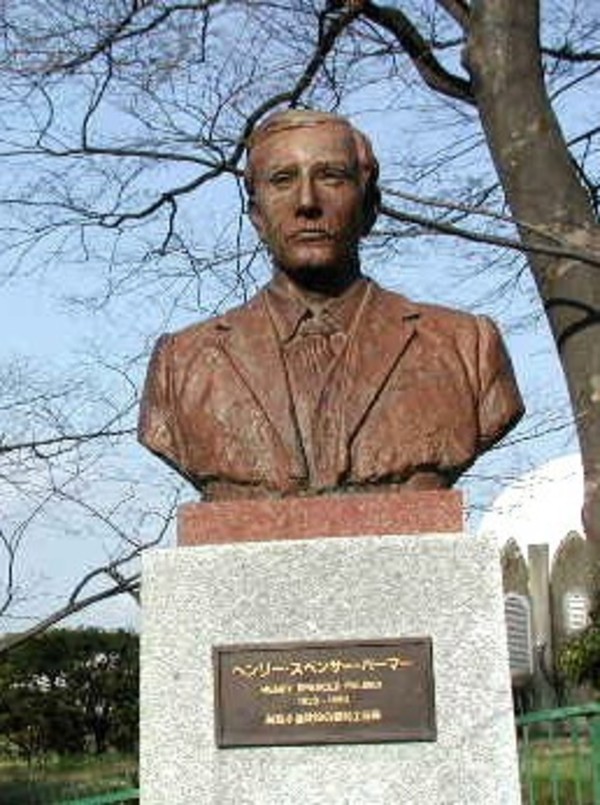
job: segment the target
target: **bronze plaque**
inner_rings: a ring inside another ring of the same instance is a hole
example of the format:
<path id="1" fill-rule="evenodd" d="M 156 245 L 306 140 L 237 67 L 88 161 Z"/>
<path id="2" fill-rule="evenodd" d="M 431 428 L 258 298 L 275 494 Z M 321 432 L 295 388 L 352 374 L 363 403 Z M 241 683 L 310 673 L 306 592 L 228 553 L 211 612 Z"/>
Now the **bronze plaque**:
<path id="1" fill-rule="evenodd" d="M 403 638 L 336 642 L 235 645 L 214 647 L 216 741 L 219 747 L 401 741 L 435 741 L 436 735 L 431 638 Z"/>

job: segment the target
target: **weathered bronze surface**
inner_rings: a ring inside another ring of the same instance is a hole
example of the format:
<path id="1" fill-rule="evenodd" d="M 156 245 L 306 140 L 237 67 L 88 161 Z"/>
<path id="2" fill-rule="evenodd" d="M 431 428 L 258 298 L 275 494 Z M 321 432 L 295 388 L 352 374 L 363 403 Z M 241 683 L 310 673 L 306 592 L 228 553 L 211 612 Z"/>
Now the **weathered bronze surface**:
<path id="1" fill-rule="evenodd" d="M 340 743 L 362 743 L 400 741 L 432 741 L 436 739 L 432 646 L 430 638 L 405 638 L 405 639 L 225 646 L 214 648 L 216 742 L 219 747 Z"/>
<path id="2" fill-rule="evenodd" d="M 139 440 L 190 480 L 208 500 L 297 495 L 401 487 L 422 490 L 448 487 L 485 451 L 513 426 L 524 411 L 512 368 L 497 329 L 488 318 L 417 303 L 383 289 L 363 276 L 359 260 L 359 240 L 370 231 L 379 209 L 378 166 L 368 140 L 343 118 L 322 113 L 288 112 L 274 116 L 259 127 L 248 145 L 246 177 L 251 221 L 271 253 L 275 273 L 272 282 L 243 307 L 159 340 L 148 372 L 139 425 Z"/>

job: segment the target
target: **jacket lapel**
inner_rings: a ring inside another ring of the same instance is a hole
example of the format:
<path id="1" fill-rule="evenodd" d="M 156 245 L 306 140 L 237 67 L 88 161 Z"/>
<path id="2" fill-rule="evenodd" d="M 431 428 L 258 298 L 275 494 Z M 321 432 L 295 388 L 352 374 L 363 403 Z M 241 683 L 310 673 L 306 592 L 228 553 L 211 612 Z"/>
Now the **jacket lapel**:
<path id="1" fill-rule="evenodd" d="M 337 369 L 343 373 L 337 433 L 328 449 L 333 449 L 330 485 L 335 485 L 337 476 L 347 471 L 349 446 L 398 363 L 415 333 L 415 324 L 420 314 L 418 308 L 403 297 L 390 293 L 371 283 L 363 311 L 350 344 L 346 359 Z M 275 431 L 297 477 L 304 473 L 306 466 L 294 421 L 289 387 L 282 358 L 274 330 L 263 299 L 263 293 L 259 293 L 251 302 L 221 319 L 219 326 L 218 343 L 228 357 L 233 368 L 253 396 L 257 404 Z"/>
<path id="2" fill-rule="evenodd" d="M 347 446 L 360 427 L 415 334 L 415 324 L 420 315 L 418 308 L 403 297 L 386 291 L 373 282 L 369 291 L 370 295 L 350 346 L 346 369 L 347 373 L 345 395 L 346 400 L 345 433 L 343 437 Z"/>
<path id="3" fill-rule="evenodd" d="M 224 317 L 220 326 L 219 346 L 226 352 L 233 367 L 255 399 L 257 404 L 277 434 L 285 451 L 296 465 L 301 461 L 301 453 L 294 421 L 291 411 L 291 399 L 283 361 L 274 331 L 261 292 L 245 306 Z"/>

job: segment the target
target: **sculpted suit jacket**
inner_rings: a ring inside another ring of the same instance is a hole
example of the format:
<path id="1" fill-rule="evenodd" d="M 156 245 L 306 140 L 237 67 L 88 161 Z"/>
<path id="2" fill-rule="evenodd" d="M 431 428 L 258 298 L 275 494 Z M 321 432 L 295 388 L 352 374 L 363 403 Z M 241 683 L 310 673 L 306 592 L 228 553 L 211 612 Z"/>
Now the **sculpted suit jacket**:
<path id="1" fill-rule="evenodd" d="M 436 306 L 414 303 L 369 281 L 368 294 L 357 330 L 337 371 L 337 379 L 324 393 L 318 413 L 316 439 L 321 446 L 321 478 L 309 480 L 280 347 L 268 312 L 264 289 L 247 304 L 221 316 L 159 338 L 149 367 L 139 423 L 139 440 L 182 473 L 210 499 L 267 494 L 299 494 L 343 487 L 366 489 L 385 483 L 424 488 L 449 487 L 477 456 L 501 438 L 523 413 L 522 401 L 500 336 L 492 320 Z"/>

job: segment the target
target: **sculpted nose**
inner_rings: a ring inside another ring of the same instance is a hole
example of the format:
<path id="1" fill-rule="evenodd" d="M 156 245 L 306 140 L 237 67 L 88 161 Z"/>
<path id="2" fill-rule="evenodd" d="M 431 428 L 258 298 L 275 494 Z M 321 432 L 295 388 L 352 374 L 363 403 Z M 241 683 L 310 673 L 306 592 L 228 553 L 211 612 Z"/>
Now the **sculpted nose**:
<path id="1" fill-rule="evenodd" d="M 319 217 L 322 212 L 316 189 L 313 182 L 310 177 L 305 177 L 298 183 L 297 208 L 297 215 L 312 218 Z"/>

